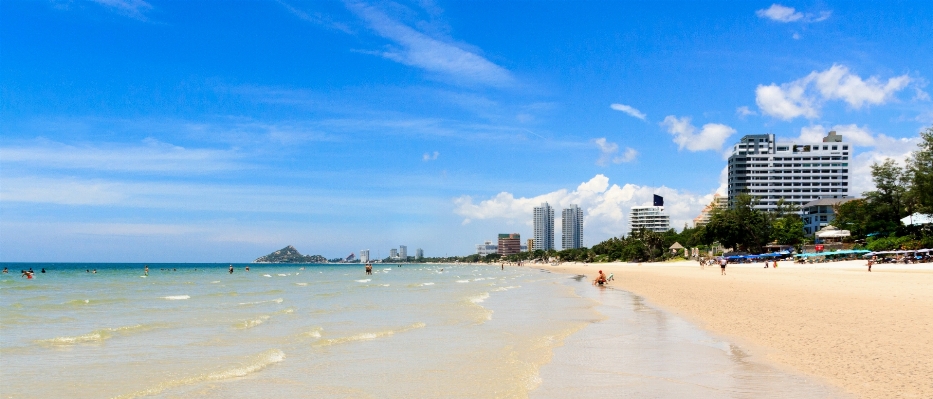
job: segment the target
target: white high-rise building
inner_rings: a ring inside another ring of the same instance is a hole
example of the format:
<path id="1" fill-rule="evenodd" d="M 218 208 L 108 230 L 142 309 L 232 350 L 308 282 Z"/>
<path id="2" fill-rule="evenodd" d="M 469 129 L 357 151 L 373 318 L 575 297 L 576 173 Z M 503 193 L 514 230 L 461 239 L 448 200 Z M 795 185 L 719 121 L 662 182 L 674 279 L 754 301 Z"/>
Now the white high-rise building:
<path id="1" fill-rule="evenodd" d="M 422 249 L 421 248 L 417 248 L 415 254 L 415 258 L 419 260 L 425 257 Z"/>
<path id="2" fill-rule="evenodd" d="M 850 147 L 848 143 L 842 142 L 843 137 L 832 130 L 821 142 L 808 143 L 776 142 L 773 134 L 745 135 L 734 147 L 728 161 L 728 203 L 733 204 L 736 196 L 742 193 L 747 193 L 760 201 L 755 208 L 765 210 L 774 210 L 779 199 L 784 199 L 785 203 L 800 206 L 821 198 L 845 198 L 848 194 Z"/>
<path id="3" fill-rule="evenodd" d="M 485 256 L 493 253 L 497 253 L 498 249 L 498 245 L 494 243 L 489 239 L 482 244 L 476 244 L 476 252 L 478 255 Z"/>
<path id="4" fill-rule="evenodd" d="M 403 260 L 407 260 L 407 246 L 401 245 L 400 244 L 399 251 L 399 258 Z"/>
<path id="5" fill-rule="evenodd" d="M 574 249 L 583 247 L 583 210 L 573 203 L 569 208 L 562 210 L 562 249 Z"/>
<path id="6" fill-rule="evenodd" d="M 631 228 L 630 233 L 643 229 L 656 232 L 664 232 L 670 229 L 670 219 L 669 215 L 664 214 L 664 206 L 635 206 L 631 207 L 630 220 L 630 224 Z"/>
<path id="7" fill-rule="evenodd" d="M 393 248 L 391 248 L 389 253 L 389 257 L 393 259 L 398 258 L 398 250 Z"/>
<path id="8" fill-rule="evenodd" d="M 363 263 L 368 263 L 370 260 L 370 253 L 369 249 L 365 249 L 360 251 L 360 262 Z"/>
<path id="9" fill-rule="evenodd" d="M 554 228 L 554 209 L 545 202 L 539 207 L 535 207 L 533 213 L 533 223 L 534 233 L 533 242 L 534 250 L 550 250 L 555 249 Z"/>

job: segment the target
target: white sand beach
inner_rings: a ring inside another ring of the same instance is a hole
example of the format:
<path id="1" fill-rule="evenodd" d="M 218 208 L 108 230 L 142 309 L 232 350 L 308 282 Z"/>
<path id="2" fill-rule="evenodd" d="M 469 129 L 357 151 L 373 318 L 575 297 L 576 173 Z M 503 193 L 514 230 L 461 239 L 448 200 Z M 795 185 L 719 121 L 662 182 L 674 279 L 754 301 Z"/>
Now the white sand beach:
<path id="1" fill-rule="evenodd" d="M 869 274 L 864 261 L 844 261 L 803 266 L 782 261 L 777 268 L 764 269 L 761 263 L 727 266 L 727 275 L 721 276 L 719 266 L 701 268 L 696 262 L 573 264 L 536 267 L 555 272 L 585 275 L 592 280 L 600 269 L 615 276 L 612 286 L 646 298 L 650 303 L 693 321 L 712 332 L 738 342 L 753 355 L 789 369 L 819 377 L 847 392 L 866 398 L 933 398 L 933 264 L 907 265 L 876 265 Z"/>

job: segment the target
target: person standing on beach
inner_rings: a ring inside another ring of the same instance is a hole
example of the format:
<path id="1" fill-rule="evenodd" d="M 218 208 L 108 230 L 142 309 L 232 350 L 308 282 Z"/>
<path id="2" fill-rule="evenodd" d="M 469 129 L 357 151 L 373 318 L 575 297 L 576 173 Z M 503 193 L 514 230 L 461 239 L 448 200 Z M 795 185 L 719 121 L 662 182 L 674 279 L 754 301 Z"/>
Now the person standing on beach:
<path id="1" fill-rule="evenodd" d="M 874 258 L 869 259 L 867 263 L 868 271 L 869 272 L 871 272 L 872 264 L 873 266 L 874 260 L 876 258 L 872 257 Z"/>
<path id="2" fill-rule="evenodd" d="M 726 275 L 725 271 L 728 263 L 728 260 L 724 257 L 722 257 L 719 262 L 721 267 L 721 275 Z"/>

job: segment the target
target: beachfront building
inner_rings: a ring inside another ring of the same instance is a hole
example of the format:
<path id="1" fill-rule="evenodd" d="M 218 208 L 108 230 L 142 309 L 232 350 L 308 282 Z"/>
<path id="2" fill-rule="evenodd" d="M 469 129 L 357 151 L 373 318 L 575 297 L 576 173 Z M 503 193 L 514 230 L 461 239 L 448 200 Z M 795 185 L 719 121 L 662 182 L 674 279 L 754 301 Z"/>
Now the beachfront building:
<path id="1" fill-rule="evenodd" d="M 569 208 L 563 209 L 562 214 L 562 249 L 574 249 L 583 247 L 583 210 L 573 203 Z"/>
<path id="2" fill-rule="evenodd" d="M 370 260 L 370 250 L 368 249 L 363 249 L 365 250 L 360 250 L 360 262 L 363 263 L 368 263 Z"/>
<path id="3" fill-rule="evenodd" d="M 703 226 L 709 223 L 711 213 L 716 209 L 724 209 L 728 207 L 728 198 L 717 193 L 718 194 L 714 194 L 713 200 L 703 209 L 697 217 L 693 219 L 694 228 Z"/>
<path id="4" fill-rule="evenodd" d="M 656 232 L 663 232 L 670 229 L 670 216 L 664 213 L 663 198 L 654 194 L 654 205 L 650 206 L 635 206 L 631 207 L 630 218 L 630 233 L 643 229 Z"/>
<path id="5" fill-rule="evenodd" d="M 534 241 L 533 239 L 527 239 L 527 243 L 523 250 L 524 251 L 532 251 L 534 247 L 533 245 Z"/>
<path id="6" fill-rule="evenodd" d="M 419 260 L 424 258 L 423 250 L 421 248 L 417 248 L 415 253 L 415 257 L 418 261 Z"/>
<path id="7" fill-rule="evenodd" d="M 838 206 L 856 198 L 824 198 L 813 201 L 807 203 L 800 208 L 801 213 L 801 217 L 804 223 L 804 230 L 807 235 L 812 235 L 831 224 L 834 219 L 836 214 L 836 210 Z"/>
<path id="8" fill-rule="evenodd" d="M 390 248 L 389 258 L 394 259 L 398 258 L 398 253 L 397 249 L 392 248 L 391 250 Z"/>
<path id="9" fill-rule="evenodd" d="M 499 234 L 498 237 L 497 254 L 504 256 L 515 254 L 521 252 L 521 243 L 520 234 L 516 233 L 512 233 L 510 234 Z"/>
<path id="10" fill-rule="evenodd" d="M 555 249 L 554 229 L 554 209 L 546 202 L 539 207 L 535 207 L 533 213 L 533 222 L 534 234 L 533 238 L 534 250 L 551 250 Z"/>
<path id="11" fill-rule="evenodd" d="M 407 246 L 401 245 L 400 244 L 399 251 L 399 258 L 403 260 L 407 260 Z"/>
<path id="12" fill-rule="evenodd" d="M 494 253 L 498 253 L 498 245 L 493 243 L 490 239 L 482 244 L 476 245 L 476 253 L 481 256 L 485 256 Z"/>
<path id="13" fill-rule="evenodd" d="M 744 192 L 758 199 L 757 209 L 766 210 L 774 210 L 779 200 L 784 199 L 785 203 L 800 206 L 821 198 L 844 198 L 848 194 L 850 147 L 836 131 L 832 131 L 820 142 L 808 143 L 776 142 L 773 134 L 746 135 L 734 146 L 728 161 L 728 202 L 732 204 L 736 196 Z"/>

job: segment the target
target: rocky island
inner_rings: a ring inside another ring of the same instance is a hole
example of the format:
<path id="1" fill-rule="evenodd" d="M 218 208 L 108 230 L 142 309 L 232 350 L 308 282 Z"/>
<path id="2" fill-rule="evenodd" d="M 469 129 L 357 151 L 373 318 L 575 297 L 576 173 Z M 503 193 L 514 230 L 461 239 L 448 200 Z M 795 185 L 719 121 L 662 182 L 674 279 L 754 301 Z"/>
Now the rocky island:
<path id="1" fill-rule="evenodd" d="M 254 260 L 253 263 L 327 263 L 327 259 L 320 255 L 302 255 L 292 246 L 291 245 L 267 255 L 261 257 Z"/>

